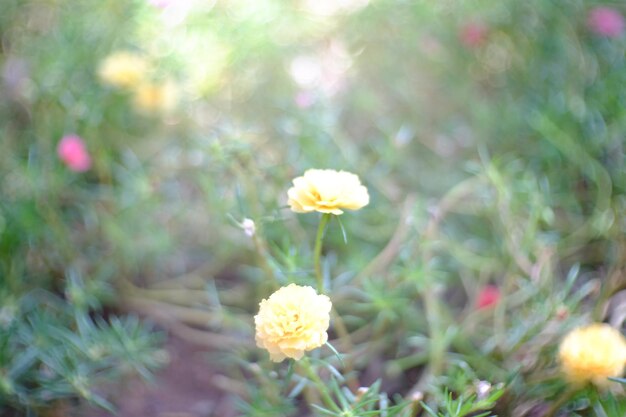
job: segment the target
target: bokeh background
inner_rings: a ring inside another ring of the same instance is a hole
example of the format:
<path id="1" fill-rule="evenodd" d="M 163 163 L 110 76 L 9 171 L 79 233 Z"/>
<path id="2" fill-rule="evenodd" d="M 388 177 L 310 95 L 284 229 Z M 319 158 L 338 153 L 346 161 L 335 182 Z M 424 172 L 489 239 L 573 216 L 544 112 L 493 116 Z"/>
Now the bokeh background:
<path id="1" fill-rule="evenodd" d="M 553 353 L 564 331 L 592 318 L 622 326 L 626 313 L 618 295 L 626 283 L 626 183 L 625 166 L 626 107 L 625 4 L 584 0 L 294 0 L 1 0 L 0 11 L 0 412 L 9 415 L 96 415 L 92 406 L 119 409 L 122 416 L 309 415 L 299 392 L 281 396 L 281 368 L 273 368 L 254 343 L 253 318 L 260 300 L 271 294 L 273 280 L 313 285 L 311 248 L 318 216 L 293 214 L 285 206 L 291 180 L 309 168 L 344 169 L 358 174 L 372 196 L 368 208 L 341 217 L 349 242 L 335 226 L 326 235 L 325 270 L 333 277 L 332 300 L 354 337 L 353 346 L 335 345 L 343 353 L 350 351 L 359 386 L 371 386 L 377 379 L 393 403 L 418 392 L 435 408 L 450 393 L 474 392 L 476 379 L 505 386 L 494 413 L 519 416 L 541 415 L 562 389 Z M 496 289 L 501 302 L 487 310 L 476 306 L 483 288 Z M 433 381 L 422 378 L 433 366 L 433 339 L 446 355 Z M 626 406 L 613 398 L 612 406 L 581 400 L 580 411 L 609 407 L 622 417 Z M 440 323 L 434 323 L 423 294 L 441 300 Z M 155 382 L 147 388 L 132 375 L 138 373 Z"/>

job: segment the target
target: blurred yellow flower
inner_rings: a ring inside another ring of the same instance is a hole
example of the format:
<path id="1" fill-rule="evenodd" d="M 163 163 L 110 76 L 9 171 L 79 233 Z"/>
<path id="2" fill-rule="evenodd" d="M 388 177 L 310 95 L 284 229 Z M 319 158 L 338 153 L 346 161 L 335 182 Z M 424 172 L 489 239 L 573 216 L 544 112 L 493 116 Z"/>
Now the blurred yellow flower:
<path id="1" fill-rule="evenodd" d="M 344 171 L 338 171 L 327 169 L 311 169 L 306 171 L 304 175 L 293 180 L 293 186 L 288 191 L 288 203 L 292 211 L 302 213 L 314 211 L 339 215 L 343 213 L 342 209 L 357 210 L 369 204 L 369 195 L 366 187 L 362 185 L 357 175 Z"/>
<path id="2" fill-rule="evenodd" d="M 131 52 L 120 51 L 113 53 L 105 58 L 101 63 L 98 69 L 98 74 L 101 80 L 107 84 L 117 87 L 124 88 L 130 88 L 135 86 L 145 77 L 145 73 L 149 70 L 149 65 L 146 59 L 138 55 Z"/>
<path id="3" fill-rule="evenodd" d="M 607 324 L 597 323 L 575 329 L 565 336 L 561 343 L 558 355 L 560 360 L 561 366 L 567 380 L 576 385 L 582 385 L 590 381 L 600 387 L 609 384 L 608 377 L 620 377 L 623 373 L 626 362 L 626 340 L 620 332 Z"/>
<path id="4" fill-rule="evenodd" d="M 175 108 L 178 101 L 178 90 L 173 81 L 166 81 L 160 84 L 142 83 L 134 90 L 134 99 L 133 103 L 138 110 L 147 113 L 169 112 Z"/>
<path id="5" fill-rule="evenodd" d="M 258 347 L 268 350 L 271 361 L 280 362 L 286 358 L 301 359 L 306 351 L 312 350 L 325 344 L 328 338 L 327 331 L 330 319 L 331 301 L 326 295 L 318 295 L 312 287 L 291 284 L 278 290 L 267 299 L 261 300 L 259 312 L 255 317 L 256 334 L 255 338 Z"/>

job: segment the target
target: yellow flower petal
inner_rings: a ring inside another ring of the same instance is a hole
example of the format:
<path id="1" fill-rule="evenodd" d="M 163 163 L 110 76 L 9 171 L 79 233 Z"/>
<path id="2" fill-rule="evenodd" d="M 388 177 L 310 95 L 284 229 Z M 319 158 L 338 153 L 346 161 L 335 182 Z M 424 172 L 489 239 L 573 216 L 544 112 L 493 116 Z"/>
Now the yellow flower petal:
<path id="1" fill-rule="evenodd" d="M 146 59 L 134 53 L 120 51 L 112 54 L 105 58 L 101 63 L 98 69 L 98 75 L 103 82 L 110 85 L 121 88 L 131 88 L 135 86 L 144 78 L 146 73 L 149 69 L 149 65 Z"/>
<path id="2" fill-rule="evenodd" d="M 362 185 L 357 175 L 344 171 L 312 169 L 306 171 L 304 175 L 293 180 L 293 186 L 288 191 L 288 203 L 292 211 L 299 213 L 313 212 L 314 211 L 339 215 L 343 213 L 342 209 L 357 210 L 369 204 L 369 195 L 366 187 Z"/>
<path id="3" fill-rule="evenodd" d="M 139 111 L 147 113 L 152 113 L 167 112 L 171 111 L 175 108 L 178 101 L 178 91 L 176 85 L 171 81 L 167 81 L 160 84 L 144 83 L 140 84 L 134 91 L 134 105 Z"/>
<path id="4" fill-rule="evenodd" d="M 271 361 L 280 362 L 286 358 L 301 359 L 305 352 L 321 346 L 328 340 L 327 331 L 330 319 L 331 301 L 326 295 L 318 295 L 312 287 L 291 284 L 279 289 L 268 298 L 261 301 L 259 312 L 254 318 L 256 330 L 255 339 L 258 347 L 266 349 L 269 353 Z"/>
<path id="5" fill-rule="evenodd" d="M 558 355 L 564 375 L 568 381 L 576 385 L 582 385 L 589 382 L 601 387 L 609 383 L 608 377 L 620 377 L 623 373 L 626 362 L 626 340 L 619 331 L 606 324 L 596 323 L 588 326 L 575 329 L 565 336 L 560 346 Z"/>

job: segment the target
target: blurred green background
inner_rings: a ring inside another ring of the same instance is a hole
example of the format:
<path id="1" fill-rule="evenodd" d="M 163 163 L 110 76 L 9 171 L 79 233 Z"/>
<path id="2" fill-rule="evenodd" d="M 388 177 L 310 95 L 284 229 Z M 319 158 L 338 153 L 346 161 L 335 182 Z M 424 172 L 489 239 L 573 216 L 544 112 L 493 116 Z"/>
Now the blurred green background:
<path id="1" fill-rule="evenodd" d="M 166 362 L 163 348 L 167 335 L 193 339 L 196 335 L 220 357 L 220 372 L 248 385 L 225 384 L 245 415 L 294 415 L 299 403 L 259 392 L 248 366 L 266 358 L 254 348 L 252 322 L 259 301 L 271 292 L 270 274 L 281 283 L 313 284 L 311 254 L 316 215 L 295 215 L 285 208 L 290 181 L 308 168 L 344 169 L 358 174 L 371 193 L 369 207 L 341 218 L 349 240 L 346 246 L 337 227 L 326 234 L 325 268 L 334 279 L 333 300 L 351 332 L 381 341 L 356 353 L 355 366 L 369 383 L 381 377 L 388 392 L 407 396 L 425 363 L 419 337 L 429 334 L 419 296 L 431 287 L 445 304 L 448 317 L 471 346 L 447 344 L 479 377 L 511 387 L 499 405 L 501 415 L 526 415 L 519 408 L 547 401 L 562 387 L 531 382 L 551 360 L 549 354 L 562 330 L 590 317 L 621 323 L 606 305 L 626 283 L 626 191 L 625 158 L 626 116 L 625 5 L 621 2 L 527 0 L 300 0 L 296 1 L 262 0 L 1 0 L 0 11 L 0 412 L 44 413 L 82 399 L 112 409 L 111 398 L 100 390 L 101 383 L 136 370 L 145 376 Z M 511 298 L 482 333 L 462 321 L 482 285 L 496 285 Z M 444 386 L 457 393 L 465 390 L 452 354 L 443 374 L 449 380 L 425 391 L 441 400 Z M 568 317 L 546 335 L 542 327 L 560 312 Z M 251 239 L 240 226 L 245 217 L 254 220 L 257 234 Z M 68 149 L 61 149 L 62 137 L 79 137 Z M 520 369 L 517 355 L 534 357 Z M 137 319 L 138 315 L 157 325 L 156 329 Z"/>

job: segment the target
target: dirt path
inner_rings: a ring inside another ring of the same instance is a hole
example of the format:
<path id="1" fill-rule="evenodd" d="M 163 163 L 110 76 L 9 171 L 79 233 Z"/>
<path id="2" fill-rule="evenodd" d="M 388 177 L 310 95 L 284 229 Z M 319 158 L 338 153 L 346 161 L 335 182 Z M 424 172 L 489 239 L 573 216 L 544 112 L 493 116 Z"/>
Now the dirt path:
<path id="1" fill-rule="evenodd" d="M 108 389 L 110 398 L 116 405 L 118 409 L 117 416 L 100 410 L 88 409 L 81 410 L 79 416 L 102 417 L 232 417 L 237 415 L 233 407 L 233 398 L 215 385 L 213 381 L 217 373 L 211 366 L 205 351 L 171 335 L 165 347 L 170 357 L 169 365 L 157 373 L 154 383 L 147 383 L 138 378 L 134 378 L 116 386 L 112 386 Z"/>

